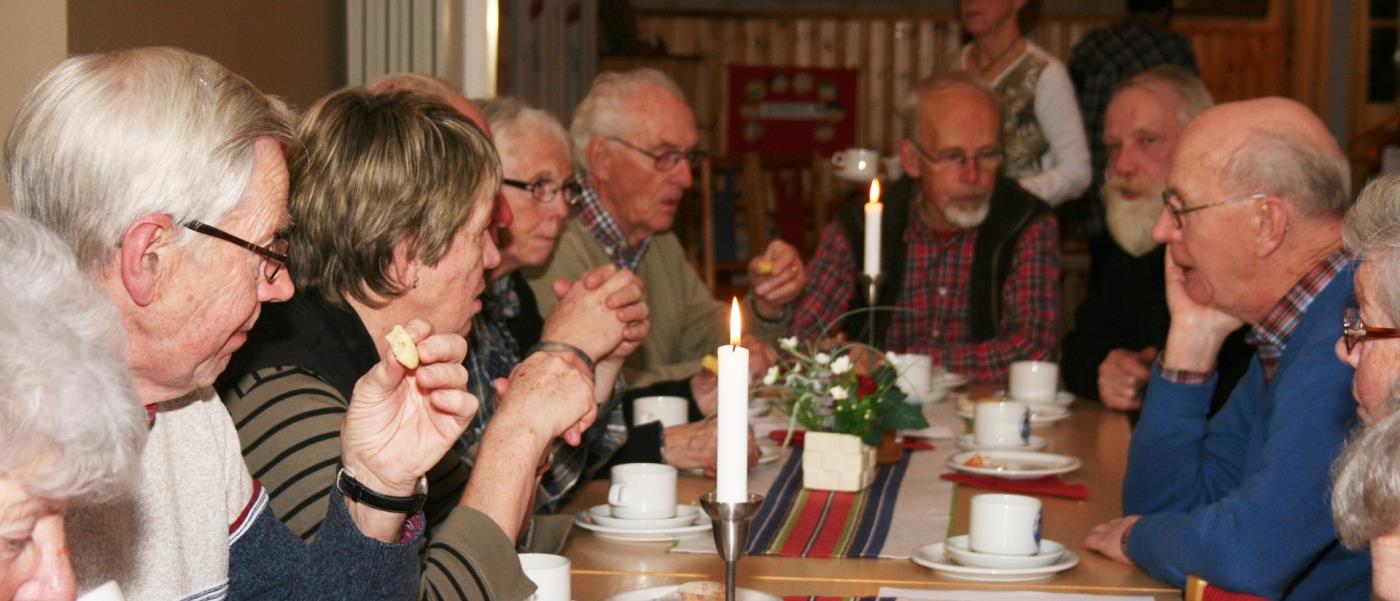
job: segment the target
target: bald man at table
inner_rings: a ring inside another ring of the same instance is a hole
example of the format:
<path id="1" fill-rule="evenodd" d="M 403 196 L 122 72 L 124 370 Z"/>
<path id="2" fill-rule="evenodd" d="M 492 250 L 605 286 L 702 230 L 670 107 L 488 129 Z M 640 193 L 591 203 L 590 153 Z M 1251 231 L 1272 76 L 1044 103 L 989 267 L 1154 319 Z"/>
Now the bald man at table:
<path id="1" fill-rule="evenodd" d="M 1154 226 L 1153 237 L 1167 245 L 1166 285 L 1171 321 L 1165 346 L 1153 368 L 1140 420 L 1132 436 L 1123 492 L 1124 517 L 1094 527 L 1084 545 L 1180 587 L 1193 574 L 1222 589 L 1273 599 L 1370 599 L 1370 561 L 1338 544 L 1329 508 L 1329 470 L 1354 421 L 1355 408 L 1350 391 L 1353 370 L 1336 362 L 1332 350 L 1341 332 L 1339 320 L 1352 301 L 1353 260 L 1341 246 L 1341 219 L 1351 203 L 1348 162 L 1324 124 L 1302 104 L 1278 97 L 1219 105 L 1189 122 L 1173 155 L 1164 210 Z M 1254 326 L 1248 338 L 1257 354 L 1219 413 L 1207 418 L 1216 381 L 1216 358 L 1226 337 L 1243 323 Z"/>

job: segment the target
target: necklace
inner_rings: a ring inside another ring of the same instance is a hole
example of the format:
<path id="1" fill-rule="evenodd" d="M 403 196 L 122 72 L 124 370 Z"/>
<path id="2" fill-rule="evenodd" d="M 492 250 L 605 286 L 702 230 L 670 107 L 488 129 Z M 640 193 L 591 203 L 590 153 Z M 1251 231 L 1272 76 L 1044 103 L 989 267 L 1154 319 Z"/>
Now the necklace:
<path id="1" fill-rule="evenodd" d="M 987 76 L 987 71 L 996 65 L 1010 53 L 1014 49 L 1018 46 L 1023 38 L 1016 37 L 1012 42 L 993 56 L 988 60 L 977 66 L 978 72 L 984 76 Z M 985 54 L 979 49 L 978 54 Z"/>

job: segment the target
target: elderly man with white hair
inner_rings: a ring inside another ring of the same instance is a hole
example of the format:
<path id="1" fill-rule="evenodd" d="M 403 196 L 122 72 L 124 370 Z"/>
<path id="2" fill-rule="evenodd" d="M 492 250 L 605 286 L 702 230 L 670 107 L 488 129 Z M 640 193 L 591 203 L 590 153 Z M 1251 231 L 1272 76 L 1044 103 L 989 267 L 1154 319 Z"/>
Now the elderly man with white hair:
<path id="1" fill-rule="evenodd" d="M 1337 320 L 1351 300 L 1353 264 L 1341 241 L 1342 217 L 1351 203 L 1347 159 L 1321 120 L 1302 104 L 1279 97 L 1224 104 L 1203 112 L 1189 123 L 1174 151 L 1163 212 L 1155 224 L 1154 237 L 1167 245 L 1166 287 L 1171 323 L 1163 350 L 1154 365 L 1141 416 L 1132 437 L 1122 496 L 1126 516 L 1095 527 L 1084 544 L 1180 587 L 1193 574 L 1223 589 L 1275 599 L 1368 599 L 1370 591 L 1369 561 L 1337 544 L 1327 500 L 1328 471 L 1355 416 L 1349 390 L 1353 371 L 1332 357 L 1339 331 Z M 1219 412 L 1208 418 L 1218 355 L 1225 338 L 1245 322 L 1253 326 L 1248 341 L 1256 347 L 1256 357 Z"/>
<path id="2" fill-rule="evenodd" d="M 546 263 L 523 270 L 538 301 L 540 316 L 548 316 L 556 304 L 553 286 L 557 280 L 576 280 L 589 270 L 608 263 L 636 272 L 645 288 L 645 301 L 651 312 L 649 335 L 624 362 L 623 375 L 629 388 L 653 387 L 653 394 L 684 394 L 695 399 L 702 414 L 715 413 L 714 375 L 701 369 L 702 359 L 728 340 L 728 305 L 717 302 L 688 262 L 676 234 L 670 232 L 684 192 L 693 184 L 692 172 L 703 155 L 693 114 L 676 84 L 654 68 L 600 74 L 577 108 L 570 128 L 575 162 L 582 187 L 579 205 L 559 234 L 556 250 Z M 761 374 L 777 357 L 763 340 L 773 340 L 787 329 L 788 305 L 801 291 L 806 276 L 799 254 L 790 244 L 776 239 L 759 255 L 750 259 L 748 274 L 753 285 L 745 312 L 745 345 L 756 349 L 749 366 L 754 375 Z M 715 464 L 715 420 L 708 420 L 666 428 L 659 444 L 668 463 L 680 468 L 713 468 Z"/>
<path id="3" fill-rule="evenodd" d="M 411 370 L 386 354 L 356 385 L 341 431 L 342 479 L 329 492 L 331 503 L 315 543 L 307 546 L 268 512 L 266 495 L 244 465 L 233 423 L 210 387 L 257 319 L 261 302 L 286 301 L 293 293 L 279 232 L 287 226 L 288 176 L 282 150 L 290 135 L 290 115 L 283 105 L 208 58 L 170 48 L 148 48 L 69 58 L 45 74 L 20 107 L 4 151 L 15 208 L 51 228 L 73 249 L 80 266 L 108 293 L 125 329 L 134 392 L 147 409 L 150 431 L 134 502 L 75 512 L 67 529 L 74 541 L 74 566 L 81 587 L 115 579 L 130 598 L 413 598 L 417 592 L 417 544 L 422 532 L 423 475 L 461 433 L 476 407 L 465 388 L 465 341 L 459 335 L 437 334 L 417 318 L 406 325 L 422 364 Z"/>
<path id="4" fill-rule="evenodd" d="M 115 311 L 100 289 L 78 269 L 71 252 L 60 240 L 33 221 L 5 211 L 0 218 L 0 281 L 23 284 L 0 287 L 0 381 L 7 383 L 0 391 L 0 518 L 0 532 L 7 544 L 0 546 L 0 600 L 32 601 L 74 598 L 75 590 L 64 528 L 64 514 L 70 502 L 101 503 L 128 493 L 137 475 L 145 436 L 144 413 L 135 398 L 127 365 L 121 358 L 124 339 Z"/>
<path id="5" fill-rule="evenodd" d="M 1114 243 L 1095 262 L 1096 281 L 1074 316 L 1075 329 L 1065 337 L 1062 348 L 1061 371 L 1068 389 L 1080 397 L 1100 401 L 1112 409 L 1138 410 L 1151 364 L 1165 341 L 1170 317 L 1166 301 L 1164 277 L 1165 247 L 1151 237 L 1153 226 L 1162 211 L 1161 200 L 1173 151 L 1186 122 L 1213 104 L 1209 93 L 1198 77 L 1180 67 L 1166 66 L 1148 70 L 1120 84 L 1108 105 L 1102 142 L 1109 152 L 1100 196 L 1107 210 L 1108 228 Z M 1244 327 L 1229 336 L 1221 353 L 1221 381 L 1212 399 L 1213 411 L 1221 405 L 1244 372 L 1253 351 L 1244 341 Z"/>

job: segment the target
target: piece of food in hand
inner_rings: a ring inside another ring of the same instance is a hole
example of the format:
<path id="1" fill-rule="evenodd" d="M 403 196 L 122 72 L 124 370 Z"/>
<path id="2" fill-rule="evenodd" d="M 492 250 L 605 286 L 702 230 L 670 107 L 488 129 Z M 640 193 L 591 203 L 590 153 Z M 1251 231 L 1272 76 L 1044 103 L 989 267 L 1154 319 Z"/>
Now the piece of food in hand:
<path id="1" fill-rule="evenodd" d="M 758 275 L 768 275 L 772 273 L 774 269 L 774 265 L 772 261 L 767 259 L 759 259 L 755 264 L 755 270 Z"/>
<path id="2" fill-rule="evenodd" d="M 386 335 L 386 339 L 396 360 L 408 369 L 414 369 L 419 366 L 419 357 L 415 342 L 406 330 L 400 325 L 395 325 L 391 331 Z"/>
<path id="3" fill-rule="evenodd" d="M 713 354 L 708 354 L 702 358 L 702 368 L 713 373 L 718 373 L 718 363 L 717 356 Z"/>
<path id="4" fill-rule="evenodd" d="M 723 585 L 713 581 L 692 581 L 680 585 L 676 590 L 677 597 L 682 601 L 721 601 L 725 598 Z"/>

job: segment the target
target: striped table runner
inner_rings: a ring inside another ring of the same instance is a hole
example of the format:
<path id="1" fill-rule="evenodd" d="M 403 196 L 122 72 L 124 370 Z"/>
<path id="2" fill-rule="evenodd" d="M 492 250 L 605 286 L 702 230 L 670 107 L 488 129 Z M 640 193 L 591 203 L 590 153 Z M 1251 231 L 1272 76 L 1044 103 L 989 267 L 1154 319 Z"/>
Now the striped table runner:
<path id="1" fill-rule="evenodd" d="M 775 555 L 789 557 L 878 557 L 885 544 L 893 519 L 896 500 L 908 468 L 912 451 L 905 451 L 897 464 L 881 466 L 871 486 L 859 492 L 840 492 L 809 490 L 802 487 L 802 449 L 794 449 L 767 494 L 762 508 L 752 524 L 747 552 L 756 555 Z"/>

